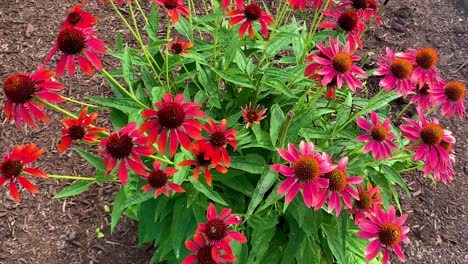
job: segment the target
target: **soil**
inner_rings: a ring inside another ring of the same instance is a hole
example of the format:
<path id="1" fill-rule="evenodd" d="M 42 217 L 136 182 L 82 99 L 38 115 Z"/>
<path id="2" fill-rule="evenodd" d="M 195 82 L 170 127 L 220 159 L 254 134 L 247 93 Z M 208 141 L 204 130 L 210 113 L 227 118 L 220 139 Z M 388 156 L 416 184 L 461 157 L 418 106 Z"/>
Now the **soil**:
<path id="1" fill-rule="evenodd" d="M 47 180 L 35 180 L 41 193 L 34 195 L 22 190 L 20 205 L 13 202 L 6 187 L 0 188 L 0 263 L 10 264 L 17 263 L 148 263 L 153 252 L 147 246 L 137 247 L 137 226 L 132 220 L 123 218 L 112 235 L 109 231 L 110 215 L 104 209 L 105 205 L 112 206 L 112 198 L 120 186 L 114 185 L 95 185 L 86 192 L 76 197 L 55 200 L 50 198 L 71 183 L 67 181 Z M 410 214 L 407 224 L 411 227 L 410 237 L 413 242 L 404 248 L 409 263 L 468 263 L 468 232 L 466 228 L 468 199 L 468 139 L 464 136 L 468 130 L 468 125 L 456 118 L 448 119 L 440 117 L 442 124 L 453 132 L 458 141 L 456 145 L 457 161 L 455 168 L 458 172 L 453 183 L 447 186 L 442 184 L 436 186 L 419 172 L 405 175 L 405 179 L 412 191 L 412 197 L 402 198 L 402 208 Z M 396 50 L 429 46 L 436 47 L 440 51 L 439 73 L 447 80 L 459 80 L 468 83 L 468 14 L 463 9 L 463 1 L 435 0 L 406 1 L 394 0 L 389 2 L 382 16 L 383 26 L 369 30 L 364 41 L 365 52 L 372 51 L 371 56 L 376 60 L 376 54 L 383 52 L 386 46 Z M 61 21 L 69 9 L 74 5 L 74 1 L 52 0 L 4 0 L 0 6 L 0 81 L 9 75 L 17 73 L 30 73 L 40 65 L 53 44 Z M 62 117 L 54 112 L 47 111 L 52 122 L 35 130 L 27 129 L 23 135 L 11 124 L 5 121 L 0 128 L 0 149 L 33 142 L 47 150 L 36 165 L 46 172 L 67 175 L 93 175 L 94 170 L 85 164 L 76 153 L 69 151 L 60 156 L 56 149 L 59 142 L 61 125 L 58 121 Z M 61 78 L 67 88 L 67 93 L 74 98 L 82 98 L 87 95 L 104 95 L 110 93 L 107 84 L 98 77 L 91 78 L 78 74 L 72 78 Z M 105 6 L 97 7 L 93 0 L 89 0 L 86 10 L 99 17 L 98 30 L 99 36 L 112 45 L 117 31 L 125 32 L 111 9 Z M 104 58 L 105 65 L 111 65 L 115 62 L 108 56 Z M 104 233 L 104 238 L 97 238 L 96 227 Z M 67 110 L 78 111 L 77 107 L 69 105 Z M 4 102 L 3 92 L 0 96 L 0 102 Z M 0 123 L 5 118 L 2 112 Z"/>

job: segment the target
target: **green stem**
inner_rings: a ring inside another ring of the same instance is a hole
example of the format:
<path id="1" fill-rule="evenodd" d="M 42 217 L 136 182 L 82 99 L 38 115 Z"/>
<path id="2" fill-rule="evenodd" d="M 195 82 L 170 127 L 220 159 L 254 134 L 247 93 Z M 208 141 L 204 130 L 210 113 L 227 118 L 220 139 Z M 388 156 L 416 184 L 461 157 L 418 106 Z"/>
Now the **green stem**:
<path id="1" fill-rule="evenodd" d="M 146 25 L 150 24 L 149 23 L 148 19 L 145 14 L 138 0 L 135 0 L 135 2 L 139 11 L 141 14 L 144 20 Z"/>
<path id="2" fill-rule="evenodd" d="M 414 166 L 416 167 L 411 167 L 406 169 L 400 170 L 399 173 L 409 172 L 410 171 L 415 170 L 420 168 L 420 166 Z"/>
<path id="3" fill-rule="evenodd" d="M 152 155 L 149 155 L 151 156 L 147 156 L 155 160 L 158 160 L 171 165 L 174 165 L 175 163 L 171 161 L 164 157 L 163 158 Z"/>
<path id="4" fill-rule="evenodd" d="M 169 80 L 169 50 L 166 50 L 165 60 L 166 70 L 166 82 L 169 93 L 171 93 L 172 88 L 170 83 Z M 170 38 L 171 28 L 171 21 L 169 16 L 168 15 L 167 22 L 167 26 L 166 39 L 168 42 Z"/>
<path id="5" fill-rule="evenodd" d="M 96 178 L 92 177 L 75 176 L 63 175 L 47 174 L 48 178 L 59 179 L 75 180 L 86 181 L 97 181 Z M 118 180 L 109 180 L 106 182 L 113 182 L 120 183 L 120 181 Z"/>
<path id="6" fill-rule="evenodd" d="M 132 94 L 126 89 L 108 72 L 103 68 L 102 71 L 103 74 L 116 86 L 125 94 L 141 106 L 145 109 L 149 109 L 150 108 L 139 100 Z"/>
<path id="7" fill-rule="evenodd" d="M 433 111 L 434 113 L 435 108 L 436 110 L 438 106 L 436 105 L 434 105 L 429 111 L 424 114 L 426 117 L 429 116 Z"/>
<path id="8" fill-rule="evenodd" d="M 406 112 L 411 105 L 411 102 L 408 102 L 405 106 L 396 116 L 396 118 L 398 118 L 405 112 Z"/>
<path id="9" fill-rule="evenodd" d="M 95 105 L 86 103 L 76 100 L 73 99 L 68 97 L 62 96 L 60 96 L 64 99 L 70 102 L 71 102 L 82 105 L 89 107 L 96 108 L 105 108 L 107 107 L 99 106 Z"/>
<path id="10" fill-rule="evenodd" d="M 58 112 L 62 113 L 74 119 L 78 119 L 78 117 L 70 112 L 54 104 L 37 97 L 35 97 L 35 100 L 57 111 Z"/>

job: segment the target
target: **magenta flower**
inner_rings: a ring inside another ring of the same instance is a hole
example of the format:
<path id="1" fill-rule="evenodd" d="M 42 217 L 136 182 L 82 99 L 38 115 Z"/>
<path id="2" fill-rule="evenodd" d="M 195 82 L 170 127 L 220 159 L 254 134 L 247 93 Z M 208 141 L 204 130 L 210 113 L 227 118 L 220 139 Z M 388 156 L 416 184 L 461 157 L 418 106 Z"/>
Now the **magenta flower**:
<path id="1" fill-rule="evenodd" d="M 379 117 L 375 111 L 370 112 L 372 124 L 371 124 L 366 120 L 360 117 L 356 118 L 356 122 L 358 126 L 367 131 L 370 131 L 370 134 L 359 135 L 356 139 L 356 141 L 361 142 L 369 141 L 364 147 L 363 153 L 367 153 L 372 150 L 372 156 L 377 160 L 381 159 L 385 161 L 387 157 L 393 157 L 391 149 L 399 149 L 390 139 L 395 139 L 398 137 L 391 133 L 390 118 L 385 119 L 381 125 Z"/>
<path id="2" fill-rule="evenodd" d="M 416 67 L 413 72 L 411 78 L 413 82 L 417 83 L 421 86 L 424 85 L 426 78 L 431 89 L 435 81 L 442 80 L 435 69 L 435 67 L 438 61 L 438 52 L 433 48 L 428 47 L 426 48 L 422 48 L 418 50 L 410 48 L 407 52 L 397 53 L 396 56 L 402 58 L 410 60 Z"/>
<path id="3" fill-rule="evenodd" d="M 190 250 L 197 252 L 188 256 L 183 260 L 182 264 L 191 264 L 194 262 L 200 264 L 221 264 L 227 262 L 236 262 L 236 257 L 234 256 L 232 251 L 226 252 L 222 252 L 220 248 L 213 249 L 215 246 L 208 243 L 205 234 L 195 234 L 193 238 L 193 242 L 189 240 L 185 241 L 186 248 Z"/>
<path id="4" fill-rule="evenodd" d="M 175 192 L 186 192 L 179 184 L 174 183 L 167 180 L 174 175 L 178 170 L 172 167 L 166 167 L 163 171 L 161 168 L 162 163 L 158 161 L 154 161 L 152 165 L 153 165 L 153 170 L 149 171 L 143 178 L 149 183 L 142 187 L 142 189 L 145 193 L 155 189 L 154 198 L 156 198 L 162 193 L 168 197 L 169 197 L 168 187 Z"/>
<path id="5" fill-rule="evenodd" d="M 396 87 L 396 91 L 398 96 L 402 91 L 403 95 L 403 99 L 407 97 L 408 93 L 414 90 L 413 84 L 411 80 L 411 77 L 413 70 L 412 62 L 407 59 L 401 58 L 396 58 L 392 50 L 387 47 L 386 50 L 387 56 L 379 55 L 381 60 L 377 63 L 380 67 L 374 73 L 374 75 L 381 76 L 386 76 L 379 81 L 379 86 L 384 87 L 386 92 L 390 91 Z"/>
<path id="6" fill-rule="evenodd" d="M 334 208 L 338 217 L 342 209 L 341 204 L 340 193 L 345 205 L 344 209 L 350 209 L 353 205 L 350 196 L 357 200 L 361 199 L 358 194 L 349 184 L 358 184 L 362 182 L 363 178 L 359 176 L 347 177 L 346 168 L 348 161 L 348 157 L 344 157 L 340 159 L 337 167 L 333 170 L 320 176 L 323 178 L 328 179 L 329 183 L 328 188 L 321 190 L 321 198 L 315 206 L 316 211 L 325 204 L 330 192 L 330 198 L 327 211 L 331 213 Z M 323 153 L 322 157 L 323 157 L 325 162 L 329 164 L 333 164 L 331 158 L 327 153 Z"/>
<path id="7" fill-rule="evenodd" d="M 453 179 L 453 175 L 455 174 L 455 170 L 453 168 L 453 164 L 455 161 L 455 153 L 453 149 L 453 143 L 448 143 L 443 140 L 440 144 L 441 148 L 442 146 L 448 154 L 448 160 L 442 160 L 436 163 L 425 162 L 421 170 L 424 172 L 424 177 L 428 177 L 432 173 L 434 180 L 437 181 L 441 180 L 445 184 L 450 183 Z"/>
<path id="8" fill-rule="evenodd" d="M 317 62 L 322 65 L 321 69 L 318 72 L 319 75 L 323 76 L 321 84 L 324 86 L 331 82 L 335 76 L 336 77 L 337 83 L 337 87 L 340 88 L 343 86 L 343 79 L 354 93 L 357 87 L 363 88 L 362 84 L 353 74 L 357 74 L 363 78 L 367 78 L 366 73 L 352 62 L 360 60 L 360 56 L 352 55 L 350 51 L 351 47 L 349 41 L 346 42 L 343 50 L 341 50 L 341 44 L 339 40 L 334 41 L 332 37 L 329 37 L 330 49 L 321 44 L 317 44 L 317 48 L 327 57 L 323 58 L 317 55 L 312 58 Z"/>
<path id="9" fill-rule="evenodd" d="M 362 14 L 361 12 L 358 13 L 353 10 L 349 10 L 333 12 L 324 10 L 320 12 L 326 17 L 330 17 L 335 19 L 335 21 L 329 22 L 323 22 L 319 24 L 320 28 L 332 29 L 339 28 L 343 30 L 348 33 L 348 39 L 350 46 L 351 51 L 354 51 L 357 45 L 362 51 L 363 47 L 360 37 L 365 28 L 365 23 L 361 20 Z"/>
<path id="10" fill-rule="evenodd" d="M 440 82 L 436 83 L 430 91 L 432 93 L 433 97 L 432 97 L 434 105 L 440 105 L 442 106 L 441 110 L 442 114 L 451 117 L 452 117 L 456 111 L 461 120 L 465 112 L 465 108 L 463 103 L 465 95 L 466 90 L 466 86 L 462 82 L 458 81 L 454 81 L 447 83 L 443 80 L 440 80 Z"/>
<path id="11" fill-rule="evenodd" d="M 389 248 L 393 249 L 398 258 L 403 262 L 405 262 L 405 257 L 400 246 L 400 242 L 408 244 L 410 241 L 407 235 L 410 229 L 408 226 L 403 226 L 403 225 L 409 215 L 404 214 L 396 219 L 396 209 L 391 205 L 387 213 L 378 207 L 375 210 L 375 215 L 370 213 L 364 213 L 368 219 L 361 219 L 358 225 L 361 231 L 357 233 L 357 236 L 363 239 L 369 239 L 376 238 L 366 247 L 365 251 L 366 261 L 368 262 L 375 258 L 383 246 L 384 247 L 382 263 L 387 264 L 389 261 Z"/>
<path id="12" fill-rule="evenodd" d="M 295 197 L 300 189 L 302 189 L 304 202 L 308 208 L 316 205 L 319 199 L 320 193 L 319 191 L 320 187 L 324 188 L 328 188 L 329 184 L 329 180 L 319 176 L 332 171 L 338 166 L 327 163 L 320 154 L 314 152 L 314 144 L 301 141 L 299 146 L 300 154 L 299 153 L 294 145 L 290 143 L 288 145 L 288 150 L 279 148 L 278 151 L 280 156 L 287 161 L 291 163 L 291 166 L 288 166 L 280 164 L 274 164 L 270 166 L 271 170 L 280 173 L 289 178 L 282 182 L 278 189 L 278 194 L 287 193 L 285 197 L 285 202 L 290 203 Z"/>
<path id="13" fill-rule="evenodd" d="M 417 108 L 424 112 L 425 111 L 430 110 L 432 107 L 432 101 L 433 101 L 432 97 L 433 97 L 427 81 L 422 86 L 418 85 L 415 90 L 415 93 L 412 97 L 410 101 L 411 104 L 416 104 Z"/>
<path id="14" fill-rule="evenodd" d="M 367 187 L 366 191 L 361 185 L 358 185 L 358 190 L 359 200 L 355 200 L 352 208 L 349 212 L 349 214 L 354 214 L 354 221 L 357 225 L 361 219 L 365 218 L 364 213 L 371 213 L 372 210 L 375 210 L 376 207 L 381 206 L 382 201 L 381 196 L 380 190 L 380 186 L 373 187 L 371 183 L 367 181 Z"/>

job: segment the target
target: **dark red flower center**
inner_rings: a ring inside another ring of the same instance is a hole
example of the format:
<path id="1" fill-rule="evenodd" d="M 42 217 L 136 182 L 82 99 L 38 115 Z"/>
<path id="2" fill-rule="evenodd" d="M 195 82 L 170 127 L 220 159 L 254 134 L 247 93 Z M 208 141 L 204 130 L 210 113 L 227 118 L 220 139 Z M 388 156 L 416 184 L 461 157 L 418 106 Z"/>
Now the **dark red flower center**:
<path id="1" fill-rule="evenodd" d="M 170 51 L 175 54 L 179 54 L 182 53 L 183 49 L 182 44 L 178 42 L 173 42 L 171 46 Z"/>
<path id="2" fill-rule="evenodd" d="M 163 1 L 165 8 L 170 9 L 174 9 L 178 7 L 179 5 L 177 0 L 165 0 Z"/>
<path id="3" fill-rule="evenodd" d="M 442 140 L 440 144 L 445 150 L 447 152 L 451 152 L 453 145 L 453 143 L 449 143 L 443 140 Z"/>
<path id="4" fill-rule="evenodd" d="M 324 178 L 329 179 L 329 190 L 339 192 L 343 191 L 347 184 L 347 180 L 346 173 L 341 169 L 337 168 L 332 171 L 321 176 Z"/>
<path id="5" fill-rule="evenodd" d="M 429 96 L 430 94 L 429 90 L 430 88 L 428 84 L 426 82 L 423 86 L 416 90 L 418 91 L 415 91 L 419 94 L 423 95 L 424 96 Z"/>
<path id="6" fill-rule="evenodd" d="M 384 223 L 379 226 L 378 236 L 380 241 L 383 245 L 387 247 L 391 247 L 399 243 L 401 239 L 401 230 L 399 226 L 394 223 L 388 222 L 389 223 Z"/>
<path id="7" fill-rule="evenodd" d="M 401 79 L 406 79 L 410 77 L 413 71 L 413 67 L 410 61 L 406 59 L 397 58 L 392 61 L 390 65 L 390 69 L 392 73 L 396 78 Z"/>
<path id="8" fill-rule="evenodd" d="M 466 89 L 466 87 L 462 82 L 458 81 L 453 81 L 448 83 L 447 83 L 444 90 L 444 93 L 449 100 L 453 102 L 457 102 L 462 101 L 465 95 Z"/>
<path id="9" fill-rule="evenodd" d="M 78 125 L 74 125 L 70 126 L 68 130 L 69 130 L 69 135 L 72 140 L 79 140 L 83 139 L 86 133 L 85 129 L 82 126 Z"/>
<path id="10" fill-rule="evenodd" d="M 82 52 L 86 45 L 85 42 L 85 38 L 83 34 L 80 30 L 73 28 L 69 27 L 62 30 L 59 34 L 57 40 L 58 44 L 58 48 L 64 53 L 68 55 L 69 54 L 77 54 L 81 52 Z"/>
<path id="11" fill-rule="evenodd" d="M 106 145 L 106 149 L 107 151 L 113 158 L 118 159 L 122 159 L 128 157 L 132 151 L 133 147 L 133 142 L 131 138 L 127 135 L 125 134 L 122 135 L 114 134 L 109 137 Z"/>
<path id="12" fill-rule="evenodd" d="M 5 94 L 8 100 L 9 100 L 16 104 L 22 104 L 27 102 L 33 98 L 36 90 L 36 84 L 29 75 L 23 74 L 13 75 L 8 77 L 4 82 L 4 86 L 3 86 Z"/>
<path id="13" fill-rule="evenodd" d="M 315 157 L 311 155 L 306 155 L 299 157 L 299 159 L 292 165 L 294 172 L 295 176 L 303 183 L 311 182 L 315 180 L 319 177 L 320 177 L 320 165 L 319 160 Z"/>
<path id="14" fill-rule="evenodd" d="M 167 102 L 169 103 L 164 103 L 164 106 L 160 109 L 159 110 L 157 115 L 160 123 L 164 128 L 173 129 L 180 127 L 184 121 L 186 116 L 184 110 L 180 104 L 173 102 Z"/>
<path id="15" fill-rule="evenodd" d="M 211 159 L 205 159 L 205 152 L 200 152 L 196 157 L 197 165 L 204 167 L 206 167 L 210 165 L 211 163 Z"/>
<path id="16" fill-rule="evenodd" d="M 245 7 L 244 13 L 245 17 L 247 17 L 248 20 L 253 21 L 258 20 L 261 16 L 261 9 L 257 4 L 253 3 L 251 3 Z"/>
<path id="17" fill-rule="evenodd" d="M 372 128 L 371 133 L 371 137 L 375 140 L 382 142 L 386 140 L 388 136 L 388 132 L 386 128 L 382 125 L 378 125 L 373 127 Z"/>
<path id="18" fill-rule="evenodd" d="M 352 7 L 356 9 L 363 9 L 367 8 L 368 4 L 368 1 L 366 0 L 353 0 L 351 1 L 352 3 Z"/>
<path id="19" fill-rule="evenodd" d="M 335 71 L 339 73 L 343 74 L 347 72 L 351 69 L 352 65 L 352 59 L 350 55 L 348 53 L 340 52 L 333 56 L 332 60 L 332 65 Z"/>
<path id="20" fill-rule="evenodd" d="M 214 219 L 209 220 L 205 225 L 203 232 L 205 234 L 209 241 L 217 242 L 220 241 L 227 236 L 227 226 L 224 222 L 224 221 L 218 218 L 214 218 Z"/>
<path id="21" fill-rule="evenodd" d="M 210 245 L 204 245 L 204 246 L 198 249 L 197 255 L 197 259 L 199 264 L 216 264 L 216 261 L 213 260 L 212 255 L 212 246 Z"/>
<path id="22" fill-rule="evenodd" d="M 165 171 L 159 170 L 154 170 L 147 176 L 147 180 L 150 185 L 155 189 L 158 189 L 166 185 L 168 177 L 166 173 L 163 172 Z"/>
<path id="23" fill-rule="evenodd" d="M 354 30 L 357 28 L 358 22 L 358 17 L 355 11 L 351 10 L 346 10 L 348 11 L 344 11 L 339 17 L 337 22 L 340 27 L 344 30 L 349 32 Z"/>
<path id="24" fill-rule="evenodd" d="M 362 191 L 358 193 L 360 200 L 355 200 L 354 203 L 355 207 L 356 207 L 361 210 L 365 210 L 369 209 L 372 205 L 372 200 L 371 196 L 368 192 L 364 191 Z"/>
<path id="25" fill-rule="evenodd" d="M 428 145 L 433 146 L 435 146 L 441 143 L 443 138 L 444 132 L 442 127 L 434 123 L 429 123 L 421 128 L 420 132 L 420 136 L 423 142 Z"/>
<path id="26" fill-rule="evenodd" d="M 78 24 L 81 20 L 82 17 L 80 13 L 78 12 L 71 12 L 67 17 L 67 19 L 66 19 L 69 24 L 74 25 Z"/>
<path id="27" fill-rule="evenodd" d="M 228 140 L 225 135 L 224 132 L 219 131 L 217 132 L 213 132 L 210 136 L 209 141 L 212 146 L 216 148 L 225 146 L 227 144 Z"/>
<path id="28" fill-rule="evenodd" d="M 431 69 L 435 67 L 438 61 L 438 53 L 434 48 L 426 47 L 428 48 L 423 48 L 417 51 L 415 60 L 416 60 L 417 65 L 426 70 L 427 70 Z"/>
<path id="29" fill-rule="evenodd" d="M 0 165 L 0 176 L 6 177 L 7 179 L 19 176 L 23 169 L 23 165 L 22 161 L 15 159 L 9 159 L 5 161 Z"/>

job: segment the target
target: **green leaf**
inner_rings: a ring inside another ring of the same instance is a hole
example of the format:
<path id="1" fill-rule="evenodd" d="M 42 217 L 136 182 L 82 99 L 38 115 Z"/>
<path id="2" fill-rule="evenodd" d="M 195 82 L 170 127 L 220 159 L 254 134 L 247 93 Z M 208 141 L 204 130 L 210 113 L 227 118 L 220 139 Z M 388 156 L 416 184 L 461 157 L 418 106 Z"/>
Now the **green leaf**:
<path id="1" fill-rule="evenodd" d="M 247 263 L 263 263 L 262 260 L 269 248 L 269 244 L 276 232 L 276 226 L 278 223 L 277 216 L 263 216 L 253 215 L 248 221 L 248 223 L 253 229 L 252 235 L 250 241 L 253 249 L 250 253 Z"/>
<path id="2" fill-rule="evenodd" d="M 229 204 L 224 201 L 219 194 L 210 189 L 201 182 L 200 180 L 196 181 L 192 178 L 194 177 L 189 177 L 190 182 L 191 182 L 196 189 L 202 193 L 207 197 L 213 201 L 220 204 L 227 206 L 229 206 Z"/>
<path id="3" fill-rule="evenodd" d="M 87 161 L 94 167 L 98 170 L 101 171 L 105 171 L 105 166 L 103 162 L 103 158 L 99 157 L 95 155 L 85 151 L 78 148 L 73 148 L 77 153 Z"/>
<path id="4" fill-rule="evenodd" d="M 175 24 L 174 27 L 177 31 L 189 39 L 190 39 L 191 36 L 190 31 L 190 25 L 188 21 L 182 16 L 180 16 L 178 21 L 179 22 Z M 168 19 L 167 23 L 171 23 Z"/>
<path id="5" fill-rule="evenodd" d="M 125 209 L 124 205 L 126 201 L 126 197 L 125 190 L 126 189 L 122 188 L 117 192 L 115 199 L 114 200 L 112 212 L 111 217 L 111 233 L 113 232 L 122 214 Z"/>
<path id="6" fill-rule="evenodd" d="M 117 51 L 121 51 L 123 48 L 122 36 L 120 32 L 117 32 L 116 39 L 116 49 Z"/>
<path id="7" fill-rule="evenodd" d="M 263 199 L 264 195 L 272 186 L 275 180 L 277 179 L 278 175 L 277 173 L 272 171 L 268 168 L 266 169 L 265 169 L 258 183 L 250 201 L 246 215 L 246 219 L 247 219 L 252 215 L 254 211 Z"/>
<path id="8" fill-rule="evenodd" d="M 300 229 L 295 221 L 291 219 L 287 219 L 290 227 L 290 231 L 288 235 L 288 243 L 284 253 L 283 256 L 281 264 L 285 264 L 294 263 L 293 261 L 295 258 L 300 249 L 300 246 L 303 242 L 306 237 L 306 234 Z"/>
<path id="9" fill-rule="evenodd" d="M 139 192 L 127 199 L 124 206 L 125 208 L 128 207 L 145 202 L 146 201 L 153 198 L 154 196 L 154 191 L 143 193 L 145 192 Z"/>
<path id="10" fill-rule="evenodd" d="M 124 50 L 124 54 L 122 62 L 122 68 L 124 80 L 125 80 L 129 87 L 132 87 L 135 80 L 135 73 L 134 71 L 130 53 L 128 46 L 126 45 Z"/>
<path id="11" fill-rule="evenodd" d="M 159 24 L 159 13 L 156 7 L 156 5 L 151 5 L 150 16 L 149 14 L 148 24 L 145 28 L 151 40 L 153 41 L 157 39 L 158 28 Z"/>
<path id="12" fill-rule="evenodd" d="M 233 83 L 243 87 L 251 88 L 255 88 L 252 82 L 252 79 L 246 74 L 238 70 L 234 70 L 220 71 L 213 68 L 211 69 L 220 77 L 225 81 Z"/>
<path id="13" fill-rule="evenodd" d="M 114 131 L 118 131 L 118 130 L 128 124 L 128 115 L 117 109 L 113 108 L 112 108 L 110 113 L 112 125 L 113 125 Z"/>
<path id="14" fill-rule="evenodd" d="M 195 220 L 193 216 L 192 209 L 185 207 L 186 201 L 185 196 L 178 196 L 176 202 L 172 208 L 173 213 L 171 229 L 171 233 L 172 247 L 176 256 L 180 256 L 181 249 L 185 247 L 183 242 L 187 239 L 190 234 L 189 230 L 195 225 L 196 225 Z"/>
<path id="15" fill-rule="evenodd" d="M 282 110 L 278 104 L 274 104 L 271 108 L 270 128 L 269 132 L 270 132 L 271 141 L 274 147 L 275 145 L 276 147 L 276 142 L 278 138 L 281 128 L 282 125 L 286 118 Z"/>
<path id="16" fill-rule="evenodd" d="M 402 187 L 405 191 L 408 196 L 412 195 L 410 193 L 410 192 L 401 176 L 393 167 L 387 165 L 383 165 L 382 168 L 382 172 L 387 178 L 390 183 L 395 183 Z"/>
<path id="17" fill-rule="evenodd" d="M 56 194 L 53 198 L 56 199 L 65 197 L 74 196 L 79 194 L 87 190 L 91 185 L 95 183 L 94 181 L 88 182 L 84 182 L 80 181 L 72 184 L 64 189 L 60 192 Z"/>
<path id="18" fill-rule="evenodd" d="M 127 113 L 142 109 L 140 105 L 136 103 L 133 99 L 125 98 L 107 98 L 103 97 L 87 96 L 88 99 L 100 104 L 104 106 L 111 107 Z"/>
<path id="19" fill-rule="evenodd" d="M 346 263 L 346 241 L 347 231 L 346 233 L 348 215 L 344 212 L 337 220 L 336 225 L 322 225 L 322 229 L 326 235 L 328 244 L 331 251 L 333 255 L 337 260 L 338 263 Z"/>
<path id="20" fill-rule="evenodd" d="M 231 163 L 230 167 L 233 168 L 248 172 L 254 174 L 261 174 L 262 172 L 266 167 L 266 163 L 263 157 L 257 154 L 246 154 L 248 155 L 240 156 L 231 156 Z"/>
<path id="21" fill-rule="evenodd" d="M 291 98 L 297 98 L 297 96 L 293 94 L 290 90 L 284 83 L 284 82 L 278 79 L 267 79 L 269 80 L 263 83 L 263 84 L 274 89 L 278 91 L 282 94 L 287 96 Z"/>

